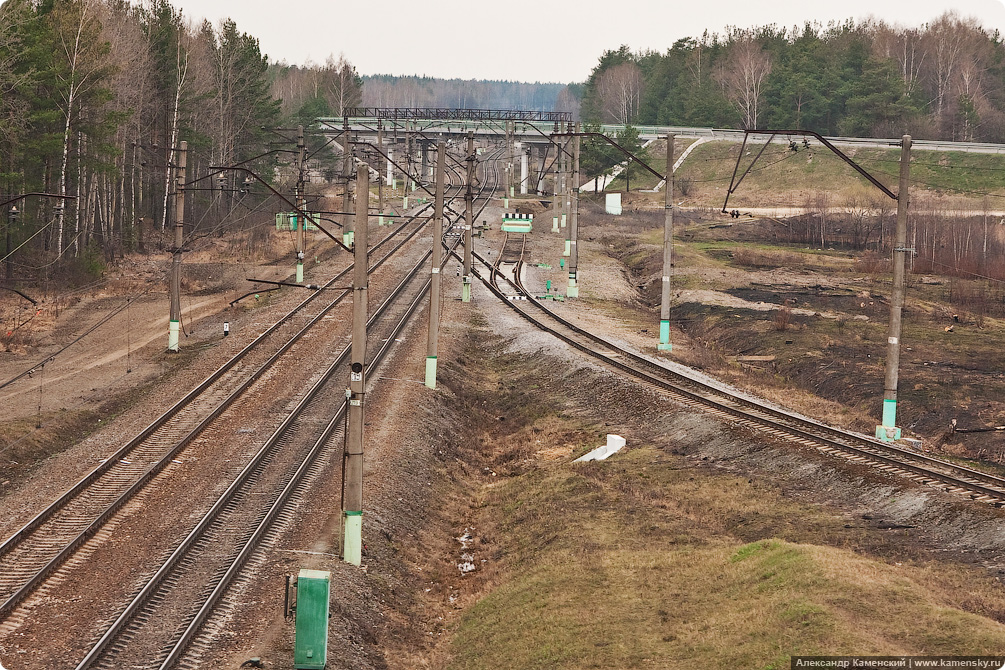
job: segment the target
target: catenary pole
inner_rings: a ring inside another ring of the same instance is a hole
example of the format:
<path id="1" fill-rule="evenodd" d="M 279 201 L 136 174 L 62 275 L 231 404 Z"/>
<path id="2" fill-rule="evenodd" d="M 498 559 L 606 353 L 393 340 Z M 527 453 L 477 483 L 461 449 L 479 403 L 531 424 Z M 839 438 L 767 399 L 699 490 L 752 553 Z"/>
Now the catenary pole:
<path id="1" fill-rule="evenodd" d="M 882 425 L 877 427 L 876 436 L 883 441 L 891 441 L 901 438 L 901 429 L 896 425 L 900 346 L 902 323 L 902 315 L 905 293 L 906 256 L 915 250 L 907 248 L 907 221 L 908 217 L 911 147 L 912 140 L 910 135 L 903 135 L 902 142 L 897 217 L 893 255 L 893 289 L 890 314 L 882 418 Z"/>
<path id="2" fill-rule="evenodd" d="M 365 372 L 368 274 L 368 232 L 367 217 L 369 186 L 367 165 L 361 165 L 357 167 L 356 187 L 353 286 L 353 312 L 350 360 L 350 380 L 348 392 L 348 422 L 343 483 L 343 561 L 360 566 L 362 554 L 362 489 L 363 485 Z"/>
<path id="3" fill-rule="evenodd" d="M 304 192 L 305 186 L 306 148 L 304 138 L 304 129 L 301 124 L 298 128 L 297 142 L 298 152 L 298 174 L 296 194 L 297 208 L 301 211 L 305 211 L 305 196 Z M 299 213 L 296 214 L 297 228 L 295 237 L 296 255 L 297 259 L 296 268 L 296 282 L 300 283 L 304 282 L 304 268 L 303 263 L 305 254 L 306 230 L 307 222 Z"/>
<path id="4" fill-rule="evenodd" d="M 442 263 L 443 212 L 444 194 L 445 144 L 441 142 L 437 146 L 436 181 L 434 203 L 430 298 L 429 313 L 429 322 L 425 376 L 425 387 L 436 389 L 436 378 L 441 275 L 440 270 Z"/>
<path id="5" fill-rule="evenodd" d="M 570 241 L 570 254 L 568 286 L 566 295 L 569 299 L 579 297 L 578 274 L 578 212 L 580 169 L 580 125 L 578 121 L 575 125 L 575 135 L 573 139 L 572 180 L 569 185 L 570 203 L 570 217 L 569 221 Z"/>
<path id="6" fill-rule="evenodd" d="M 174 245 L 172 251 L 171 290 L 170 303 L 169 330 L 168 351 L 178 352 L 180 346 L 179 341 L 181 310 L 180 295 L 181 273 L 181 260 L 183 243 L 184 209 L 184 200 L 186 176 L 187 152 L 187 141 L 181 141 L 179 145 L 176 172 L 175 212 L 175 228 Z"/>
<path id="7" fill-rule="evenodd" d="M 673 269 L 673 179 L 674 153 L 675 135 L 667 135 L 667 164 L 664 190 L 665 194 L 664 208 L 665 212 L 664 231 L 663 265 L 661 295 L 660 325 L 658 350 L 672 351 L 672 345 L 670 338 L 670 318 L 671 280 Z"/>
<path id="8" fill-rule="evenodd" d="M 553 189 L 553 196 L 552 232 L 559 232 L 559 219 L 561 210 L 560 195 L 560 171 L 562 148 L 556 135 L 559 131 L 559 126 L 556 122 L 551 138 L 552 143 L 557 147 L 556 158 L 554 162 Z"/>
<path id="9" fill-rule="evenodd" d="M 344 187 L 342 212 L 349 212 L 351 194 L 350 194 L 353 171 L 352 149 L 348 119 L 344 119 L 343 130 L 344 149 L 343 158 L 343 173 Z M 354 233 L 353 218 L 351 214 L 344 214 L 343 239 L 343 243 L 347 246 L 352 246 Z"/>
<path id="10" fill-rule="evenodd" d="M 463 263 L 462 302 L 470 302 L 471 296 L 471 281 L 473 250 L 473 228 L 474 224 L 473 211 L 473 184 L 475 172 L 474 132 L 470 130 L 467 134 L 467 164 L 465 204 L 464 250 Z"/>
<path id="11" fill-rule="evenodd" d="M 376 174 L 380 175 L 384 171 L 379 168 L 384 167 L 383 163 L 386 163 L 386 158 L 384 158 L 384 152 L 383 125 L 381 120 L 378 120 L 378 128 L 377 146 L 380 153 L 377 164 L 378 169 Z M 378 221 L 379 225 L 383 225 L 384 203 L 384 181 L 379 175 L 377 181 L 378 189 L 378 210 L 379 217 Z"/>
<path id="12" fill-rule="evenodd" d="M 571 255 L 571 231 L 568 226 L 569 220 L 569 200 L 568 196 L 569 178 L 569 136 L 564 136 L 562 140 L 560 159 L 560 227 L 565 230 L 565 241 L 563 255 L 567 257 Z"/>

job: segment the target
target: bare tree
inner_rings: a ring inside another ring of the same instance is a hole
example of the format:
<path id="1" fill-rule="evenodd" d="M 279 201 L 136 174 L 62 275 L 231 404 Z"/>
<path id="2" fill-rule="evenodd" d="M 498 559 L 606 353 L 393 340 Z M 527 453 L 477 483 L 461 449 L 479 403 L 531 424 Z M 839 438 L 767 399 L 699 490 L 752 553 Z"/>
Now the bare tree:
<path id="1" fill-rule="evenodd" d="M 988 39 L 980 25 L 972 18 L 962 19 L 953 11 L 945 13 L 925 28 L 924 43 L 929 56 L 927 72 L 930 92 L 933 101 L 935 121 L 941 125 L 945 123 L 945 118 L 951 110 L 950 103 L 960 95 L 974 95 L 979 73 L 987 68 L 981 48 Z M 965 86 L 970 92 L 964 92 Z"/>
<path id="2" fill-rule="evenodd" d="M 580 100 L 566 85 L 559 93 L 556 99 L 554 111 L 571 113 L 573 117 L 578 119 L 580 115 Z"/>
<path id="3" fill-rule="evenodd" d="M 909 98 L 917 89 L 927 54 L 924 48 L 922 32 L 916 29 L 895 28 L 881 21 L 870 25 L 872 35 L 873 53 L 883 59 L 893 60 L 897 63 L 904 85 L 904 92 Z"/>
<path id="4" fill-rule="evenodd" d="M 326 100 L 334 115 L 343 117 L 343 112 L 346 108 L 360 105 L 362 98 L 362 89 L 359 78 L 354 66 L 345 58 L 344 54 L 340 54 L 337 61 L 330 54 L 324 67 L 319 74 L 319 92 Z"/>
<path id="5" fill-rule="evenodd" d="M 597 87 L 598 96 L 600 100 L 602 117 L 605 122 L 623 124 L 629 124 L 637 113 L 642 93 L 642 77 L 641 68 L 633 62 L 625 62 L 606 69 L 600 77 Z"/>
<path id="6" fill-rule="evenodd" d="M 770 57 L 750 30 L 736 30 L 732 37 L 732 44 L 716 76 L 726 96 L 737 108 L 741 114 L 744 129 L 757 129 L 761 93 L 766 79 L 771 70 L 772 65 Z"/>

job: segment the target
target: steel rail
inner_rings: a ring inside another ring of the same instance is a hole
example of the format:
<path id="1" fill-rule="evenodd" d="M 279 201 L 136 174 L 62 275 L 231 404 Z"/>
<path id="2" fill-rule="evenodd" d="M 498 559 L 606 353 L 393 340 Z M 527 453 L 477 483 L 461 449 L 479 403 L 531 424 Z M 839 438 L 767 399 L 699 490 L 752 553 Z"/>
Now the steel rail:
<path id="1" fill-rule="evenodd" d="M 634 366 L 606 355 L 546 325 L 509 300 L 503 292 L 476 272 L 476 276 L 500 299 L 537 327 L 558 337 L 581 351 L 633 376 L 687 399 L 754 425 L 762 426 L 801 439 L 813 442 L 830 449 L 848 452 L 933 480 L 972 492 L 992 499 L 996 506 L 1005 505 L 1005 479 L 952 463 L 885 444 L 776 409 L 697 380 L 659 365 L 581 328 L 548 309 L 521 287 L 518 276 L 513 285 L 527 296 L 526 302 L 534 306 L 569 330 L 607 349 L 617 351 L 620 356 L 633 362 Z M 641 369 L 641 367 L 658 370 L 658 376 Z M 701 390 L 694 391 L 681 387 L 682 383 Z M 489 262 L 479 256 L 478 260 L 489 267 Z M 709 396 L 724 398 L 725 402 Z"/>
<path id="2" fill-rule="evenodd" d="M 243 481 L 247 480 L 261 461 L 334 374 L 338 366 L 346 361 L 350 347 L 346 347 L 255 456 L 207 514 L 166 561 L 79 664 L 76 670 L 83 670 L 91 666 L 150 598 L 170 571 L 177 565 L 233 497 Z M 344 400 L 340 408 L 326 426 L 294 474 L 246 542 L 202 606 L 170 651 L 160 667 L 166 669 L 176 662 L 209 616 L 233 579 L 240 571 L 288 500 L 323 447 L 334 433 L 346 406 Z M 368 367 L 377 367 L 389 351 L 395 339 L 415 313 L 429 289 L 431 281 L 428 277 L 405 312 L 370 362 Z M 425 253 L 392 293 L 368 320 L 367 329 L 375 324 L 411 283 L 432 255 L 431 249 Z M 448 251 L 452 252 L 459 243 L 457 239 Z"/>
<path id="3" fill-rule="evenodd" d="M 145 471 L 36 573 L 0 605 L 0 619 L 8 614 L 85 542 L 89 539 L 129 500 L 160 472 L 190 443 L 227 409 L 285 353 L 352 291 L 345 290 L 314 317 L 159 459 Z M 48 507 L 0 546 L 0 556 L 7 554 L 103 475 L 116 463 L 134 449 L 208 388 L 251 350 L 313 300 L 317 295 L 312 295 L 284 316 L 175 405 Z M 370 267 L 370 272 L 375 271 L 426 225 L 425 220 Z M 395 237 L 418 216 L 413 216 L 390 233 L 373 248 L 379 248 Z M 351 270 L 350 266 L 324 285 L 331 286 Z"/>

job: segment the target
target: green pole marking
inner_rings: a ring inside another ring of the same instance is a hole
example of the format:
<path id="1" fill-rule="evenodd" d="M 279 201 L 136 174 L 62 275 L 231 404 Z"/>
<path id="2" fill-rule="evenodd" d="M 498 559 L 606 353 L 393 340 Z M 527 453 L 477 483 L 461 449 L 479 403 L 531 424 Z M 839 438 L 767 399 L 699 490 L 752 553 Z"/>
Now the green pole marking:
<path id="1" fill-rule="evenodd" d="M 660 325 L 660 330 L 658 350 L 669 351 L 673 350 L 670 341 L 670 320 L 661 320 Z"/>
<path id="2" fill-rule="evenodd" d="M 176 320 L 171 320 L 169 323 L 169 336 L 168 349 L 175 352 L 179 351 L 179 339 L 180 323 Z"/>
<path id="3" fill-rule="evenodd" d="M 358 567 L 361 563 L 362 547 L 361 531 L 362 523 L 362 511 L 344 511 L 344 532 L 343 555 L 344 561 Z"/>
<path id="4" fill-rule="evenodd" d="M 882 425 L 876 427 L 876 437 L 883 441 L 894 441 L 901 438 L 901 429 L 896 426 L 896 421 L 897 403 L 896 399 L 884 398 Z"/>
<path id="5" fill-rule="evenodd" d="M 296 266 L 296 281 L 301 284 L 304 280 L 304 267 L 302 262 L 298 262 Z"/>
<path id="6" fill-rule="evenodd" d="M 893 399 L 884 399 L 883 408 L 883 416 L 882 425 L 886 427 L 892 427 L 896 425 L 897 400 Z"/>
<path id="7" fill-rule="evenodd" d="M 425 370 L 425 386 L 431 389 L 436 389 L 437 356 L 427 356 Z"/>

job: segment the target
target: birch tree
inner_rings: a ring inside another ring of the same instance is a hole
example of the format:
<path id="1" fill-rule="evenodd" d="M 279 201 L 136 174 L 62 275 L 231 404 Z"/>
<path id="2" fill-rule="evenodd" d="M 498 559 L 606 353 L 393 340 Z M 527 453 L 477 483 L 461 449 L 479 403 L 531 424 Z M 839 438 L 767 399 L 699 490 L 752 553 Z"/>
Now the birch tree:
<path id="1" fill-rule="evenodd" d="M 760 109 L 761 97 L 765 81 L 772 68 L 771 58 L 750 30 L 735 31 L 731 45 L 718 73 L 717 78 L 726 96 L 736 107 L 741 114 L 743 127 L 747 129 L 757 129 Z"/>

